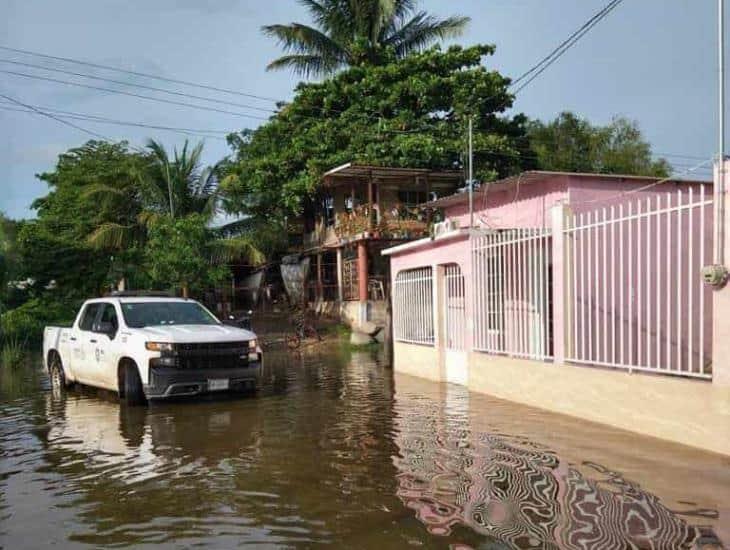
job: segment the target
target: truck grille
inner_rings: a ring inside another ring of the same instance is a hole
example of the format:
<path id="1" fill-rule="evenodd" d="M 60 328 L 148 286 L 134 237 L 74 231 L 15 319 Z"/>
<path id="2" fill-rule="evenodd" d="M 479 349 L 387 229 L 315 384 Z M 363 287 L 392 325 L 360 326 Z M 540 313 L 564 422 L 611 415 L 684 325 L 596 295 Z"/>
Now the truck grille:
<path id="1" fill-rule="evenodd" d="M 175 367 L 183 369 L 228 368 L 245 367 L 248 363 L 248 357 L 249 345 L 248 341 L 239 341 L 237 342 L 208 343 L 176 344 L 173 354 L 175 361 Z"/>

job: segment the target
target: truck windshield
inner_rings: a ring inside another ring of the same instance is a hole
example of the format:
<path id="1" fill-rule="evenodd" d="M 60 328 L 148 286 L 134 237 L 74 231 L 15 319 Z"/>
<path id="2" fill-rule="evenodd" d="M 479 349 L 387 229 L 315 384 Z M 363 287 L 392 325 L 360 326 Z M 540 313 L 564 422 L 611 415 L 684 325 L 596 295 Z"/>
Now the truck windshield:
<path id="1" fill-rule="evenodd" d="M 183 325 L 209 325 L 220 324 L 219 321 L 198 304 L 194 302 L 127 302 L 120 305 L 127 326 L 131 328 L 140 328 L 154 326 Z"/>

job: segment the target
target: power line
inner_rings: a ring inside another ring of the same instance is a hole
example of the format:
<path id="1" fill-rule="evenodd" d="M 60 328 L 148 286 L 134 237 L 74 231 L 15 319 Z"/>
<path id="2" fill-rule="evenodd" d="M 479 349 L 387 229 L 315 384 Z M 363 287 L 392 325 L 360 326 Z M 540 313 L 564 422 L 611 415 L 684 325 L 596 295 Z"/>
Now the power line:
<path id="1" fill-rule="evenodd" d="M 513 86 L 535 72 L 514 94 L 515 96 L 543 72 L 591 29 L 624 0 L 613 0 L 535 65 L 509 85 Z M 107 65 L 58 56 L 54 56 L 0 45 L 1 50 L 98 68 L 180 84 L 271 101 L 280 102 L 275 99 L 177 79 L 167 78 L 140 72 L 121 69 Z M 275 113 L 274 111 L 248 105 L 241 104 L 139 84 L 133 84 L 116 80 L 28 63 L 4 59 L 0 59 L 4 62 L 98 80 L 104 81 L 131 87 L 137 87 L 200 100 Z M 131 96 L 154 101 L 165 102 L 178 105 L 247 117 L 260 120 L 268 120 L 268 118 L 259 117 L 180 102 L 169 101 L 137 94 L 44 77 L 9 71 L 0 71 L 28 78 L 33 78 Z M 369 120 L 383 120 L 379 113 L 364 113 Z M 345 112 L 321 107 L 315 107 L 322 112 L 328 111 L 341 114 Z M 384 130 L 384 132 L 400 133 L 404 131 L 392 130 Z M 318 118 L 304 115 L 304 117 L 319 120 Z"/>
<path id="2" fill-rule="evenodd" d="M 188 98 L 200 100 L 237 107 L 250 109 L 271 114 L 278 112 L 272 109 L 233 102 L 170 90 L 142 84 L 138 84 L 81 73 L 29 63 L 22 62 L 0 58 L 0 62 L 49 71 L 90 79 L 117 84 L 124 86 L 140 88 Z"/>
<path id="3" fill-rule="evenodd" d="M 268 121 L 270 117 L 264 117 L 221 109 L 189 103 L 153 97 L 135 93 L 74 82 L 31 74 L 5 70 L 0 70 L 0 73 L 8 74 L 32 79 L 46 81 L 95 90 L 144 99 L 161 103 L 170 104 L 226 114 L 259 120 Z"/>
<path id="4" fill-rule="evenodd" d="M 60 61 L 128 74 L 139 76 L 152 79 L 204 89 L 256 99 L 278 103 L 280 99 L 257 95 L 195 82 L 165 77 L 137 71 L 123 69 L 107 65 L 65 57 L 57 56 L 15 48 L 0 45 L 0 50 L 10 51 L 16 53 Z"/>
<path id="5" fill-rule="evenodd" d="M 8 101 L 31 110 L 38 114 L 52 119 L 63 124 L 71 127 L 98 138 L 108 141 L 115 141 L 103 135 L 87 129 L 83 127 L 67 121 L 54 115 L 41 110 L 31 105 L 22 102 L 0 92 L 0 96 Z"/>
<path id="6" fill-rule="evenodd" d="M 151 125 L 147 123 L 124 121 L 145 126 L 149 125 L 156 128 L 171 128 L 188 131 L 194 133 L 227 134 L 234 132 L 234 130 L 226 129 L 199 129 L 180 127 L 176 127 L 156 125 Z M 70 111 L 44 106 L 35 105 L 37 108 L 58 114 L 62 114 L 83 117 L 87 117 L 91 119 L 108 120 L 116 120 L 99 115 Z M 0 102 L 0 106 L 12 104 L 8 102 Z"/>
<path id="7" fill-rule="evenodd" d="M 216 139 L 225 141 L 225 138 L 219 135 L 212 135 L 215 133 L 231 133 L 229 132 L 214 130 L 202 130 L 156 125 L 138 122 L 117 120 L 99 116 L 76 113 L 43 107 L 42 109 L 51 112 L 64 119 L 82 120 L 92 122 L 115 125 L 146 128 L 173 132 L 188 136 L 196 136 L 206 138 Z M 17 112 L 35 114 L 35 112 L 29 109 L 15 108 L 9 107 L 5 105 L 0 105 L 0 109 Z"/>
<path id="8" fill-rule="evenodd" d="M 510 84 L 514 86 L 537 70 L 544 64 L 548 62 L 555 57 L 555 59 L 564 53 L 564 48 L 569 47 L 574 39 L 579 39 L 589 30 L 619 4 L 623 0 L 612 0 L 578 29 L 562 42 L 535 65 L 521 75 Z"/>
<path id="9" fill-rule="evenodd" d="M 613 0 L 601 10 L 577 31 L 544 59 L 521 77 L 520 80 L 529 74 L 535 72 L 514 92 L 516 96 L 520 92 L 544 72 L 549 67 L 561 57 L 586 34 L 602 20 L 610 14 L 623 0 Z"/>
<path id="10" fill-rule="evenodd" d="M 224 137 L 210 134 L 225 134 L 231 131 L 219 130 L 195 129 L 151 124 L 132 121 L 126 121 L 82 113 L 67 111 L 46 107 L 35 106 L 39 109 L 53 113 L 62 118 L 117 125 L 155 129 L 173 132 L 188 136 L 195 136 L 225 141 Z M 538 159 L 537 155 L 531 152 L 512 152 L 484 149 L 476 149 L 475 153 L 512 158 L 523 158 Z M 9 107 L 1 104 L 0 109 L 18 112 L 36 114 L 36 112 L 30 109 Z M 691 166 L 677 162 L 668 162 L 675 170 Z"/>

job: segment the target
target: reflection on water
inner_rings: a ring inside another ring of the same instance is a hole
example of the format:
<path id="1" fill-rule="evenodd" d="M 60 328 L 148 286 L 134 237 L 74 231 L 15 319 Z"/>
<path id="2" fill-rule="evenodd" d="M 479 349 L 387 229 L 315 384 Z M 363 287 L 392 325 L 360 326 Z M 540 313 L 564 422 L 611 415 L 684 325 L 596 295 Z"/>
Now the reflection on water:
<path id="1" fill-rule="evenodd" d="M 594 476 L 587 477 L 551 450 L 524 437 L 502 434 L 472 433 L 468 416 L 458 402 L 442 411 L 430 399 L 412 398 L 399 403 L 396 430 L 400 455 L 394 460 L 398 469 L 398 495 L 434 535 L 449 535 L 455 525 L 465 525 L 477 532 L 517 548 L 687 548 L 700 539 L 708 541 L 714 538 L 710 529 L 694 526 L 664 506 L 657 497 L 642 490 L 640 486 L 601 465 L 584 462 Z M 461 404 L 468 403 L 468 395 L 464 391 Z"/>
<path id="2" fill-rule="evenodd" d="M 714 547 L 730 503 L 730 473 L 727 459 L 632 436 L 465 392 L 460 388 L 396 376 L 369 353 L 350 353 L 336 347 L 298 357 L 273 352 L 268 357 L 264 387 L 257 397 L 162 404 L 146 408 L 124 408 L 113 396 L 87 389 L 74 390 L 61 400 L 52 400 L 45 378 L 33 369 L 0 375 L 0 548 L 36 548 L 53 545 L 134 546 L 153 544 L 169 547 L 206 546 L 226 549 L 243 543 L 301 548 L 325 544 L 354 548 L 400 548 L 411 545 L 430 548 L 673 548 Z M 652 459 L 650 468 L 634 449 L 645 448 Z"/>

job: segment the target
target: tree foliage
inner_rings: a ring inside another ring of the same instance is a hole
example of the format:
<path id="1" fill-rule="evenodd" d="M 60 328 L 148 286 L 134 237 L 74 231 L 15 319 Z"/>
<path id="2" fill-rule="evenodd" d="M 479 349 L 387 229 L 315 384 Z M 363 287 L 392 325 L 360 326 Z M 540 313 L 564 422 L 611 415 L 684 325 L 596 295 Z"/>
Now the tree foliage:
<path id="1" fill-rule="evenodd" d="M 17 222 L 8 218 L 0 211 L 0 313 L 5 309 L 8 296 L 8 283 L 14 276 L 17 271 L 17 247 L 16 243 L 17 237 Z"/>
<path id="2" fill-rule="evenodd" d="M 159 143 L 151 141 L 146 153 L 131 151 L 126 143 L 90 142 L 61 155 L 55 170 L 38 176 L 50 186 L 50 194 L 34 202 L 38 217 L 21 225 L 17 239 L 22 275 L 34 280 L 32 293 L 70 294 L 83 297 L 95 295 L 124 278 L 133 288 L 144 288 L 152 282 L 169 287 L 182 282 L 194 285 L 203 280 L 216 280 L 209 273 L 223 268 L 211 265 L 211 260 L 221 263 L 241 258 L 257 263 L 263 259 L 250 237 L 229 232 L 225 244 L 218 243 L 221 231 L 209 228 L 218 210 L 219 201 L 216 168 L 203 168 L 200 161 L 202 146 L 189 147 L 187 143 L 170 157 Z M 205 240 L 193 252 L 193 240 L 186 249 L 177 241 L 178 249 L 196 257 L 187 260 L 201 262 L 201 274 L 196 278 L 188 274 L 181 280 L 171 267 L 167 280 L 158 262 L 146 263 L 160 257 L 159 246 L 152 255 L 149 250 L 150 236 L 154 231 L 157 239 L 153 245 L 161 245 L 160 232 L 172 221 L 181 223 L 196 228 L 199 221 L 203 224 Z M 175 219 L 171 220 L 169 188 L 171 189 Z"/>
<path id="3" fill-rule="evenodd" d="M 206 225 L 206 218 L 200 214 L 190 214 L 184 217 L 174 218 L 166 216 L 160 218 L 150 225 L 147 245 L 145 249 L 145 265 L 153 283 L 162 289 L 172 286 L 180 286 L 187 294 L 188 288 L 197 289 L 218 284 L 226 277 L 226 268 L 213 264 L 206 248 L 211 239 L 210 232 Z"/>
<path id="4" fill-rule="evenodd" d="M 186 140 L 181 151 L 175 149 L 171 159 L 162 144 L 154 140 L 149 140 L 147 146 L 149 153 L 145 156 L 142 169 L 138 172 L 136 185 L 139 207 L 136 217 L 128 223 L 106 222 L 98 225 L 89 237 L 89 242 L 97 249 L 125 250 L 131 247 L 143 247 L 149 225 L 162 215 L 183 217 L 190 214 L 203 214 L 210 223 L 218 212 L 219 197 L 217 182 L 217 166 L 201 168 L 202 142 L 191 148 Z M 115 200 L 120 197 L 120 190 L 115 186 L 100 182 L 91 187 L 86 193 Z"/>
<path id="5" fill-rule="evenodd" d="M 275 38 L 288 53 L 270 63 L 268 69 L 292 68 L 299 76 L 328 75 L 344 67 L 366 64 L 385 64 L 393 56 L 400 59 L 442 40 L 460 35 L 469 21 L 469 17 L 455 16 L 442 19 L 417 9 L 418 0 L 298 0 L 308 11 L 314 23 L 314 27 L 299 23 L 267 25 L 262 28 L 264 33 Z"/>
<path id="6" fill-rule="evenodd" d="M 300 212 L 326 170 L 349 161 L 391 166 L 448 169 L 462 169 L 467 141 L 467 119 L 474 116 L 474 142 L 477 178 L 488 179 L 513 173 L 530 164 L 529 155 L 522 155 L 529 147 L 525 133 L 525 116 L 503 114 L 512 104 L 512 96 L 507 92 L 508 79 L 482 65 L 482 59 L 495 51 L 492 46 L 482 45 L 468 48 L 452 47 L 445 51 L 432 49 L 383 66 L 360 66 L 351 68 L 321 83 L 299 84 L 293 101 L 267 123 L 254 130 L 228 137 L 235 153 L 224 168 L 227 176 L 223 181 L 229 209 L 272 221 Z"/>
<path id="7" fill-rule="evenodd" d="M 607 126 L 592 125 L 588 120 L 580 118 L 570 112 L 563 112 L 555 120 L 548 122 L 534 121 L 530 123 L 528 131 L 532 147 L 536 154 L 539 167 L 546 170 L 593 173 L 605 173 L 667 177 L 672 169 L 664 159 L 653 160 L 650 144 L 645 140 L 636 122 L 623 118 L 616 118 Z"/>
<path id="8" fill-rule="evenodd" d="M 18 233 L 18 249 L 25 276 L 35 278 L 40 288 L 54 280 L 61 289 L 70 289 L 79 294 L 95 294 L 107 283 L 112 261 L 109 251 L 92 247 L 87 238 L 101 225 L 112 223 L 127 227 L 132 225 L 141 211 L 141 199 L 138 188 L 139 174 L 144 167 L 144 157 L 131 151 L 125 143 L 109 143 L 101 141 L 91 141 L 80 147 L 72 149 L 60 156 L 55 170 L 37 176 L 49 185 L 50 191 L 46 196 L 35 201 L 33 205 L 38 214 L 35 220 L 24 222 Z M 127 253 L 134 256 L 136 251 L 129 249 Z M 107 189 L 104 193 L 98 192 L 99 188 Z"/>

